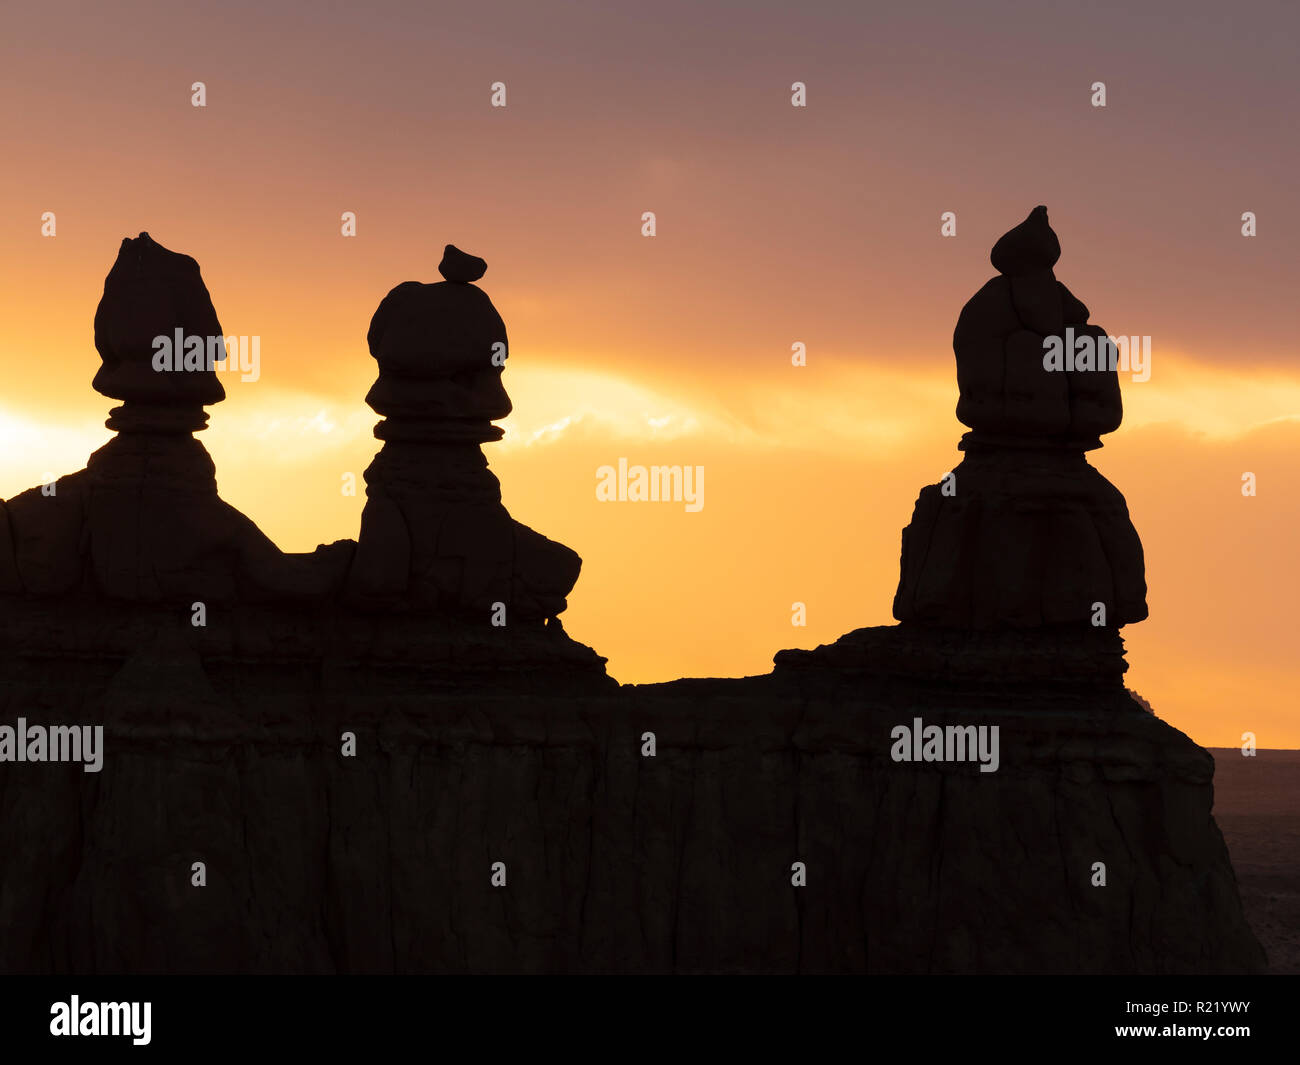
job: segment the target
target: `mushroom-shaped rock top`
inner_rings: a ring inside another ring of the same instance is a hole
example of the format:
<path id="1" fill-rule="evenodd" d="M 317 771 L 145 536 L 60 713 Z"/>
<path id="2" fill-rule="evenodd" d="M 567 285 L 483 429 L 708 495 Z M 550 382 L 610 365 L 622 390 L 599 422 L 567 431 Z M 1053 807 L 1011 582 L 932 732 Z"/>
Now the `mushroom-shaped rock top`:
<path id="1" fill-rule="evenodd" d="M 94 319 L 94 341 L 103 363 L 92 385 L 102 394 L 132 402 L 212 404 L 224 398 L 224 389 L 212 369 L 157 371 L 153 365 L 159 337 L 172 344 L 178 331 L 187 345 L 197 336 L 205 350 L 224 334 L 195 258 L 168 250 L 142 231 L 137 238 L 124 238 L 109 274 Z M 185 352 L 177 351 L 173 365 L 179 363 Z"/>

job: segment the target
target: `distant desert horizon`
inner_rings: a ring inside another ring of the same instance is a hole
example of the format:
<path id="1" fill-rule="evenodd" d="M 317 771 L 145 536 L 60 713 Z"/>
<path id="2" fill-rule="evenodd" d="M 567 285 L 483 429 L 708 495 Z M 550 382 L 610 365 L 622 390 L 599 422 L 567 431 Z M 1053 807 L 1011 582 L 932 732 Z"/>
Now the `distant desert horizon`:
<path id="1" fill-rule="evenodd" d="M 1239 749 L 1208 748 L 1216 761 L 1214 817 L 1227 842 L 1248 921 L 1268 954 L 1270 972 L 1300 974 L 1300 750 L 1259 749 L 1253 757 L 1244 757 Z"/>

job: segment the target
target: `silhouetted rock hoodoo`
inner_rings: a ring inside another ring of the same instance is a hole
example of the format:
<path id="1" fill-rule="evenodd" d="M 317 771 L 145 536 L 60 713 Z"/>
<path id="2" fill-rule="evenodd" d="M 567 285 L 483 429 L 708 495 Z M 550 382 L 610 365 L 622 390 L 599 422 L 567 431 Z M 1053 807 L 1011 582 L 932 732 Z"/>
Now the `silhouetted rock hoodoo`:
<path id="1" fill-rule="evenodd" d="M 0 505 L 0 573 L 0 590 L 44 595 L 83 594 L 126 602 L 225 603 L 238 599 L 322 600 L 331 596 L 346 572 L 351 545 L 335 545 L 310 555 L 286 555 L 246 517 L 219 498 L 212 458 L 192 434 L 208 425 L 204 406 L 224 400 L 225 392 L 208 357 L 224 358 L 224 333 L 194 258 L 167 250 L 145 234 L 123 240 L 95 315 L 95 344 L 103 362 L 92 384 L 98 392 L 121 401 L 105 424 L 118 434 L 89 458 L 86 469 L 24 493 Z M 176 336 L 193 349 L 193 359 L 162 370 L 155 368 L 156 337 L 170 342 Z"/>
<path id="2" fill-rule="evenodd" d="M 901 575 L 893 615 L 901 621 L 960 630 L 1070 630 L 1104 637 L 1147 616 L 1143 550 L 1121 494 L 1085 460 L 1085 451 L 1101 447 L 1100 436 L 1118 428 L 1123 413 L 1116 368 L 1054 370 L 1044 367 L 1047 338 L 1089 337 L 1103 355 L 1108 346 L 1104 329 L 1088 324 L 1089 310 L 1052 273 L 1061 248 L 1041 205 L 996 243 L 991 258 L 1000 275 L 987 282 L 963 308 L 953 337 L 960 397 L 956 414 L 970 429 L 958 446 L 967 456 L 942 483 L 923 488 L 903 538 Z"/>
<path id="3" fill-rule="evenodd" d="M 486 272 L 486 262 L 448 244 L 439 268 L 446 281 L 430 284 L 409 281 L 392 289 L 375 312 L 368 334 L 369 348 L 379 365 L 379 377 L 366 400 L 383 418 L 374 433 L 385 445 L 366 472 L 367 494 L 357 557 L 348 586 L 353 603 L 373 609 L 440 609 L 485 618 L 504 608 L 506 623 L 554 619 L 563 611 L 582 564 L 578 554 L 512 519 L 501 501 L 499 481 L 488 469 L 479 444 L 500 439 L 503 431 L 490 423 L 509 414 L 512 406 L 501 381 L 508 349 L 505 325 L 487 295 L 472 283 Z"/>

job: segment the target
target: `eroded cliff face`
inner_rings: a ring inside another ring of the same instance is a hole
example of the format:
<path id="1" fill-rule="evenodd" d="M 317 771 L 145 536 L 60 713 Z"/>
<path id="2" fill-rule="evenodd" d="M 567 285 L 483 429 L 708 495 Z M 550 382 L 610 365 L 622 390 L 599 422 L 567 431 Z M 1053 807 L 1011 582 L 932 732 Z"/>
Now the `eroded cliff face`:
<path id="1" fill-rule="evenodd" d="M 787 656 L 770 676 L 614 688 L 597 664 L 473 671 L 466 637 L 423 635 L 418 655 L 375 653 L 402 644 L 400 632 L 352 615 L 257 615 L 202 634 L 148 611 L 86 615 L 138 645 L 133 653 L 96 653 L 47 611 L 16 622 L 33 604 L 5 601 L 0 722 L 104 723 L 104 766 L 6 764 L 0 785 L 0 966 L 6 971 L 574 972 L 578 971 L 1217 972 L 1259 970 L 1265 961 L 1243 917 L 1227 852 L 1211 814 L 1213 763 L 1205 751 L 1116 691 L 1038 683 L 1002 692 L 968 679 L 938 682 L 811 652 Z M 981 772 L 981 762 L 895 761 L 896 727 L 998 726 L 997 771 Z M 852 634 L 894 656 L 899 628 Z M 265 644 L 271 633 L 298 633 L 298 643 Z M 38 652 L 59 631 L 57 660 Z M 204 862 L 206 886 L 193 885 L 193 862 Z"/>

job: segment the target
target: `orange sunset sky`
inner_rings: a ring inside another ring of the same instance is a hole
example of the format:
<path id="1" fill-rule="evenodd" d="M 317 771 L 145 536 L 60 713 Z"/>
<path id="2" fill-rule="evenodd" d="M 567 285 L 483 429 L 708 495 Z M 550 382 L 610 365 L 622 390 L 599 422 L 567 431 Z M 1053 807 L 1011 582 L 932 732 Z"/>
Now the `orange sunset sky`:
<path id="1" fill-rule="evenodd" d="M 226 333 L 261 336 L 261 379 L 250 384 L 223 374 L 227 393 L 201 438 L 215 459 L 221 493 L 288 551 L 356 535 L 364 497 L 341 494 L 342 474 L 363 472 L 377 448 L 364 396 L 376 373 L 364 336 L 379 299 L 401 280 L 432 281 L 445 242 L 488 259 L 482 283 L 510 329 L 507 438 L 485 448 L 513 516 L 580 552 L 585 566 L 563 621 L 624 682 L 767 672 L 776 649 L 825 643 L 858 626 L 890 623 L 901 536 L 919 490 L 959 462 L 952 330 L 962 305 L 991 275 L 991 243 L 1042 202 L 1064 247 L 1056 272 L 1112 334 L 1152 336 L 1151 379 L 1124 383 L 1125 423 L 1091 459 L 1125 495 L 1146 551 L 1150 620 L 1126 629 L 1131 686 L 1201 744 L 1300 747 L 1295 692 L 1300 375 L 1293 337 L 1297 285 L 1295 4 L 1197 4 L 914 3 L 880 13 L 863 4 L 663 3 L 332 4 L 9 4 L 0 55 L 0 358 L 0 497 L 78 469 L 105 439 L 109 400 L 94 392 L 93 312 L 122 237 L 142 232 L 197 259 Z M 704 505 L 598 503 L 596 468 L 618 462 L 705 466 Z M 808 107 L 791 107 L 792 82 L 806 82 Z M 956 237 L 939 235 L 943 211 L 957 213 Z M 357 236 L 340 235 L 341 212 L 356 212 Z M 807 627 L 791 626 L 792 602 L 807 603 Z M 489 106 L 495 81 L 507 84 L 507 107 Z M 1107 84 L 1107 107 L 1091 106 L 1092 82 Z M 641 236 L 642 212 L 656 212 L 658 235 Z M 206 83 L 207 107 L 191 106 L 192 82 Z M 1257 214 L 1258 236 L 1241 236 L 1244 211 Z M 41 213 L 55 212 L 57 236 L 41 236 Z M 808 366 L 791 366 L 793 343 L 806 344 Z M 1258 495 L 1241 495 L 1245 471 L 1257 475 Z"/>

